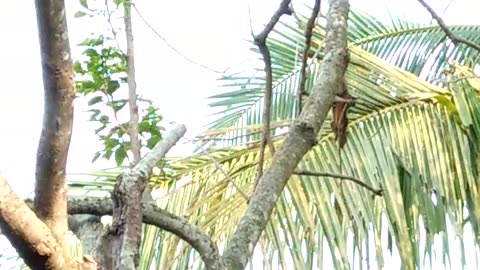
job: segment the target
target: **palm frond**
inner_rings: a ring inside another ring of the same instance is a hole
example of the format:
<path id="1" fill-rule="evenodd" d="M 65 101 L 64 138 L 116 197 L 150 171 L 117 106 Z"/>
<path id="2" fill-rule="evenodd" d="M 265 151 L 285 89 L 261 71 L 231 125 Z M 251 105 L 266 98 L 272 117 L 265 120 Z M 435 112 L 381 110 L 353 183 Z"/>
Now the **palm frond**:
<path id="1" fill-rule="evenodd" d="M 349 20 L 351 30 L 349 40 L 352 48 L 356 46 L 379 57 L 392 64 L 417 76 L 422 75 L 428 80 L 434 80 L 438 81 L 442 79 L 442 71 L 449 66 L 449 62 L 454 61 L 472 68 L 479 56 L 478 52 L 462 45 L 454 46 L 445 40 L 445 35 L 439 27 L 418 25 L 399 20 L 393 21 L 391 25 L 383 24 L 374 18 L 358 11 L 352 11 Z M 267 42 L 271 52 L 274 82 L 271 121 L 290 121 L 295 117 L 296 97 L 299 80 L 300 57 L 303 43 L 303 29 L 307 18 L 299 14 L 297 24 L 282 22 L 280 27 L 274 31 Z M 252 77 L 245 74 L 238 74 L 234 76 L 227 76 L 221 79 L 226 92 L 210 97 L 213 101 L 210 105 L 214 107 L 223 107 L 223 115 L 210 124 L 210 130 L 234 128 L 238 129 L 249 126 L 261 124 L 262 120 L 264 72 L 258 68 Z M 310 65 L 307 71 L 307 92 L 310 90 L 316 78 L 319 63 L 315 59 L 322 59 L 324 32 L 323 24 L 319 24 L 313 32 Z M 356 73 L 355 65 L 363 66 L 369 63 L 357 57 L 357 60 L 351 60 L 347 73 L 356 77 L 365 76 L 365 79 L 359 78 L 349 79 L 348 83 L 362 83 L 366 80 L 377 80 L 380 84 L 384 75 L 381 70 L 368 67 L 366 73 Z M 239 145 L 258 140 L 260 135 L 251 133 L 247 130 L 214 136 L 212 139 L 224 139 L 224 144 L 218 142 L 215 146 Z M 480 30 L 480 26 L 455 26 L 450 29 L 454 34 L 480 43 L 480 38 L 476 34 Z M 378 97 L 368 102 L 384 102 L 387 97 Z M 358 51 L 351 54 L 361 57 L 366 53 Z M 251 65 L 262 66 L 260 58 Z M 233 136 L 236 140 L 227 140 Z M 253 51 L 258 52 L 256 48 L 252 47 Z"/>

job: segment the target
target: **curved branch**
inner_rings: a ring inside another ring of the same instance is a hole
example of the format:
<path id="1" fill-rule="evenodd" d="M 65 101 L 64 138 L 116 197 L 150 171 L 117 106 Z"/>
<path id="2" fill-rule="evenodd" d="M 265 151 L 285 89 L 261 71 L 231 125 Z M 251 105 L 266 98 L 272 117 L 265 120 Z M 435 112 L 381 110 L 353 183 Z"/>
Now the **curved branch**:
<path id="1" fill-rule="evenodd" d="M 220 263 L 219 254 L 216 246 L 210 238 L 197 227 L 186 220 L 158 207 L 153 203 L 144 203 L 142 210 L 142 218 L 144 223 L 153 225 L 174 234 L 191 245 L 200 255 L 205 264 L 207 269 L 222 269 Z M 83 198 L 81 199 L 73 198 L 68 199 L 68 208 L 69 214 L 89 214 L 101 216 L 106 215 L 112 215 L 113 209 L 112 199 L 108 198 Z"/>
<path id="2" fill-rule="evenodd" d="M 293 10 L 291 7 L 291 0 L 282 0 L 278 8 L 268 23 L 258 35 L 253 36 L 255 45 L 258 47 L 264 61 L 265 67 L 264 66 L 265 74 L 265 88 L 263 112 L 263 126 L 262 139 L 260 144 L 259 157 L 259 161 L 257 171 L 257 178 L 254 189 L 257 187 L 258 181 L 263 174 L 265 150 L 268 143 L 272 155 L 274 155 L 275 150 L 270 135 L 271 130 L 270 129 L 271 107 L 273 82 L 271 55 L 266 42 L 268 36 L 280 19 L 284 14 L 289 15 L 293 14 Z"/>
<path id="3" fill-rule="evenodd" d="M 370 186 L 362 181 L 354 177 L 350 176 L 343 175 L 331 173 L 321 172 L 317 172 L 300 169 L 298 169 L 293 172 L 293 174 L 300 175 L 308 176 L 325 177 L 337 178 L 338 179 L 351 181 L 370 191 L 376 195 L 377 196 L 382 196 L 383 194 L 383 190 L 381 189 L 374 189 L 376 188 Z"/>

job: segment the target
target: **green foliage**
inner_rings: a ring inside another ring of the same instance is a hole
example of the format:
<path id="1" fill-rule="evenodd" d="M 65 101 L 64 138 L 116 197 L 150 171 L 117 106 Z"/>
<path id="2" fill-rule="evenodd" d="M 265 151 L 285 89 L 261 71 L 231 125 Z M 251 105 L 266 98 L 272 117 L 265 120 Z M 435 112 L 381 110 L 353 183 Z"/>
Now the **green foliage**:
<path id="1" fill-rule="evenodd" d="M 112 154 L 117 165 L 122 165 L 127 157 L 130 149 L 128 132 L 129 121 L 119 121 L 119 115 L 126 111 L 128 115 L 127 60 L 126 56 L 118 46 L 118 41 L 114 39 L 118 33 L 113 32 L 92 33 L 92 37 L 86 39 L 77 46 L 83 47 L 82 60 L 75 61 L 74 70 L 77 75 L 76 89 L 78 93 L 88 99 L 88 103 L 90 115 L 90 121 L 96 122 L 98 126 L 94 131 L 103 144 L 103 149 L 95 152 L 92 162 L 100 158 L 111 159 Z M 137 97 L 137 106 L 144 109 L 139 111 L 140 117 L 139 128 L 140 146 L 150 149 L 161 140 L 164 128 L 160 126 L 162 118 L 157 107 L 149 100 Z M 81 1 L 82 6 L 94 14 L 104 14 L 110 12 L 109 10 L 103 11 L 89 9 L 87 1 Z M 82 17 L 87 14 L 80 10 L 75 17 Z M 114 1 L 117 7 L 123 1 Z"/>

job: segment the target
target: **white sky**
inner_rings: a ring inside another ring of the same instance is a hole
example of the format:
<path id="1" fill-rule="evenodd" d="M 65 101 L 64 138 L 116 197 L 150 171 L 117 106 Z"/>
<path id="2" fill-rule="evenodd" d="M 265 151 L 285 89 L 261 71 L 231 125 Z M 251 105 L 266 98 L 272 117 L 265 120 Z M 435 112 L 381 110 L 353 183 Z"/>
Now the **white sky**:
<path id="1" fill-rule="evenodd" d="M 43 92 L 35 11 L 33 1 L 13 1 L 1 0 L 0 19 L 0 32 L 3 38 L 0 44 L 0 53 L 3 63 L 0 67 L 1 88 L 0 93 L 0 170 L 9 180 L 10 184 L 23 198 L 33 192 L 36 149 L 41 128 L 43 108 Z M 216 70 L 221 70 L 247 60 L 249 56 L 247 43 L 243 40 L 250 39 L 247 0 L 164 1 L 136 0 L 136 5 L 148 22 L 176 48 L 192 59 Z M 167 121 L 174 121 L 186 124 L 189 131 L 186 137 L 193 138 L 209 120 L 205 117 L 211 113 L 204 98 L 217 92 L 217 74 L 207 71 L 184 60 L 165 45 L 134 13 L 134 29 L 138 92 L 156 102 Z M 73 137 L 69 157 L 68 172 L 82 172 L 113 166 L 113 163 L 102 162 L 92 165 L 90 161 L 95 150 L 99 148 L 91 126 L 86 121 L 88 114 L 77 104 Z M 352 7 L 362 10 L 383 19 L 388 20 L 388 11 L 393 17 L 402 16 L 420 22 L 430 22 L 430 16 L 416 0 L 351 0 Z M 432 6 L 440 15 L 449 6 L 443 17 L 447 24 L 479 24 L 480 0 L 429 0 Z M 67 6 L 70 39 L 74 52 L 80 52 L 73 46 L 84 39 L 91 29 L 87 29 L 82 19 L 72 19 L 78 5 L 78 0 L 68 0 Z M 250 1 L 255 32 L 261 31 L 261 24 L 266 23 L 278 4 L 278 0 Z M 188 154 L 190 147 L 180 146 L 173 150 L 174 154 Z M 313 6 L 313 1 L 293 1 L 295 6 L 303 2 Z"/>

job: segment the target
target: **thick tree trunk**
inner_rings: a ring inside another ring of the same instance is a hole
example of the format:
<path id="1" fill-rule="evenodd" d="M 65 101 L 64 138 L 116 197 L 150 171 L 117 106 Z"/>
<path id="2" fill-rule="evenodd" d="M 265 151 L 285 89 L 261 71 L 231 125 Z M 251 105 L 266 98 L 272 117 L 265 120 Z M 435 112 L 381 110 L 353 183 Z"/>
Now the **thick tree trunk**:
<path id="1" fill-rule="evenodd" d="M 58 0 L 35 0 L 41 53 L 45 102 L 43 125 L 37 155 L 37 161 L 34 208 L 37 215 L 50 229 L 65 255 L 68 255 L 67 243 L 68 235 L 66 183 L 65 184 L 66 165 L 73 124 L 73 101 L 75 94 L 75 84 L 70 50 L 64 1 Z"/>

